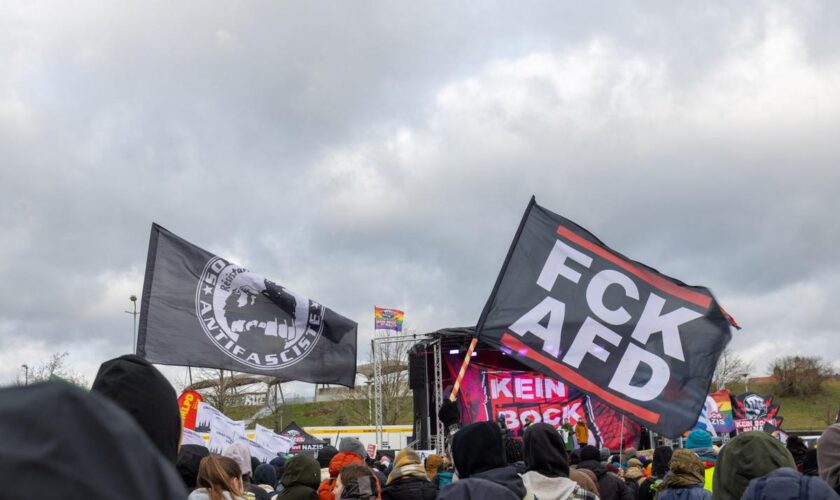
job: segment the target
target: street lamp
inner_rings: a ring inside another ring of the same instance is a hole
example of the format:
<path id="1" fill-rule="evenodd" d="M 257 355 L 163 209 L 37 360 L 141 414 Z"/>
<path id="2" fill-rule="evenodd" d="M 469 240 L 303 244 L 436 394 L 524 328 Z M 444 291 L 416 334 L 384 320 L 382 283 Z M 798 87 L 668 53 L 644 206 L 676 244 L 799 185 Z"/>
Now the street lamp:
<path id="1" fill-rule="evenodd" d="M 28 372 L 29 368 L 27 364 L 24 364 L 20 366 L 25 369 L 25 385 L 28 386 Z"/>
<path id="2" fill-rule="evenodd" d="M 749 376 L 749 372 L 744 372 L 736 374 L 738 375 L 743 379 L 745 388 L 744 391 L 745 393 L 749 392 L 748 387 Z"/>
<path id="3" fill-rule="evenodd" d="M 125 313 L 133 315 L 133 333 L 132 350 L 136 355 L 136 335 L 137 309 L 137 295 L 131 295 L 130 300 L 133 305 L 133 311 L 124 311 Z"/>

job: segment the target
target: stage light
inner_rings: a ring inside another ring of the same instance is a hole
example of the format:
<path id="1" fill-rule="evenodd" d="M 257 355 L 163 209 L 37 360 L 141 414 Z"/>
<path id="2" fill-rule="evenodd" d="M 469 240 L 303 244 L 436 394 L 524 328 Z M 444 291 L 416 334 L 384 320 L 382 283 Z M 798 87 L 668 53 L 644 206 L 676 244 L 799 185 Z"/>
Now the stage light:
<path id="1" fill-rule="evenodd" d="M 461 351 L 458 349 L 450 349 L 449 352 L 449 354 L 457 354 Z"/>
<path id="2" fill-rule="evenodd" d="M 477 356 L 478 353 L 474 351 L 471 355 L 473 357 Z"/>

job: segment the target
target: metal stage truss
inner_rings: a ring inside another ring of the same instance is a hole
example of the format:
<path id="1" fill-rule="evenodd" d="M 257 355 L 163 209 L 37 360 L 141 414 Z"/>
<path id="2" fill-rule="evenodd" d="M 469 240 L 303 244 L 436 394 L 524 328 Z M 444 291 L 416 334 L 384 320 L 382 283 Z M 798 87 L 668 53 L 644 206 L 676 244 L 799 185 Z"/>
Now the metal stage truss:
<path id="1" fill-rule="evenodd" d="M 383 425 L 382 376 L 382 362 L 381 349 L 384 344 L 399 344 L 409 342 L 415 343 L 423 341 L 431 341 L 428 345 L 434 348 L 434 371 L 435 403 L 434 419 L 437 423 L 437 441 L 438 451 L 442 450 L 442 437 L 444 431 L 440 422 L 436 417 L 437 411 L 443 401 L 442 388 L 441 343 L 439 338 L 432 334 L 388 335 L 376 332 L 372 341 L 372 347 L 374 362 L 374 385 L 376 448 L 382 448 Z M 427 442 L 431 442 L 431 426 L 427 426 Z"/>

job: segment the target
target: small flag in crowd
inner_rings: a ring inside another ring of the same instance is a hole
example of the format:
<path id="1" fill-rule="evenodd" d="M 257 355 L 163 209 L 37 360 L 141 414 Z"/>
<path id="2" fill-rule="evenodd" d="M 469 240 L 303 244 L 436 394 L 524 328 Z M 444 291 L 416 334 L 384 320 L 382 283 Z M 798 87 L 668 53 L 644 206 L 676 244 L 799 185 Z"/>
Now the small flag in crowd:
<path id="1" fill-rule="evenodd" d="M 398 332 L 402 332 L 404 317 L 404 312 L 398 309 L 386 308 L 382 308 L 375 306 L 375 330 L 392 330 Z"/>
<path id="2" fill-rule="evenodd" d="M 301 381 L 353 386 L 356 372 L 357 324 L 310 298 L 196 246 L 153 223 L 151 233 L 138 332 L 137 353 L 154 363 L 225 369 Z"/>

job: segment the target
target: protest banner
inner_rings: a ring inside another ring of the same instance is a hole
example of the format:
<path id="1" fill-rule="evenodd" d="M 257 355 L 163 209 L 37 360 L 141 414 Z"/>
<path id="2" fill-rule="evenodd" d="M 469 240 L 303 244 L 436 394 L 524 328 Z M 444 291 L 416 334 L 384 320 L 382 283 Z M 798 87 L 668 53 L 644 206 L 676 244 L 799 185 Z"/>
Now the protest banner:
<path id="1" fill-rule="evenodd" d="M 736 397 L 732 398 L 733 406 L 733 419 L 738 432 L 757 431 L 771 430 L 780 428 L 783 420 L 778 414 L 780 407 L 778 404 L 773 404 L 773 396 L 762 396 L 752 392 L 748 392 Z"/>
<path id="2" fill-rule="evenodd" d="M 205 441 L 201 433 L 195 431 L 185 427 L 182 429 L 181 446 L 190 444 L 202 446 L 207 447 L 208 445 L 207 441 Z"/>
<path id="3" fill-rule="evenodd" d="M 336 384 L 352 387 L 355 382 L 357 325 L 316 301 L 202 249 L 173 234 L 154 223 L 151 232 L 138 332 L 137 353 L 151 362 L 162 364 L 225 369 L 307 382 Z"/>
<path id="4" fill-rule="evenodd" d="M 609 405 L 616 410 L 670 438 L 674 438 L 694 425 L 703 406 L 718 357 L 731 338 L 730 322 L 708 289 L 684 284 L 611 249 L 582 227 L 538 205 L 532 197 L 476 329 L 480 340 L 507 353 L 530 368 L 574 386 Z"/>
<path id="5" fill-rule="evenodd" d="M 250 440 L 244 437 L 240 437 L 239 441 L 243 442 L 249 446 L 251 457 L 255 458 L 262 463 L 268 463 L 274 458 L 278 456 L 277 453 L 271 451 L 263 446 L 259 443 L 253 440 Z"/>
<path id="6" fill-rule="evenodd" d="M 259 424 L 255 424 L 255 441 L 267 450 L 275 455 L 288 453 L 294 443 L 293 440 L 285 436 L 280 435 L 265 427 Z"/>
<path id="7" fill-rule="evenodd" d="M 404 317 L 404 312 L 398 309 L 386 308 L 382 308 L 375 306 L 375 330 L 392 330 L 396 332 L 401 332 L 403 327 Z"/>
<path id="8" fill-rule="evenodd" d="M 372 444 L 368 444 L 366 450 L 368 455 L 371 459 L 375 459 L 376 453 L 377 448 L 376 444 L 370 443 Z"/>
<path id="9" fill-rule="evenodd" d="M 178 400 L 182 421 L 183 427 L 187 429 L 194 429 L 196 425 L 197 413 L 198 404 L 203 401 L 203 397 L 198 392 L 191 390 L 186 390 L 179 396 Z"/>
<path id="10" fill-rule="evenodd" d="M 213 420 L 216 416 L 224 416 L 220 411 L 207 402 L 202 401 L 197 404 L 196 419 L 196 423 L 194 430 L 201 432 L 210 432 L 211 427 Z"/>
<path id="11" fill-rule="evenodd" d="M 707 431 L 713 436 L 728 433 L 737 430 L 732 415 L 731 394 L 729 390 L 721 390 L 708 395 L 695 428 Z"/>
<path id="12" fill-rule="evenodd" d="M 212 453 L 221 454 L 231 445 L 239 439 L 248 439 L 245 435 L 245 425 L 244 421 L 235 421 L 223 415 L 215 415 L 210 426 L 208 448 Z"/>
<path id="13" fill-rule="evenodd" d="M 507 429 L 515 435 L 521 435 L 527 422 L 537 423 L 542 422 L 558 427 L 567 419 L 574 425 L 579 420 L 584 418 L 583 395 L 579 392 L 576 401 L 570 401 L 566 385 L 559 381 L 535 372 L 493 371 L 485 371 L 483 375 L 489 414 L 495 419 L 502 415 Z"/>

